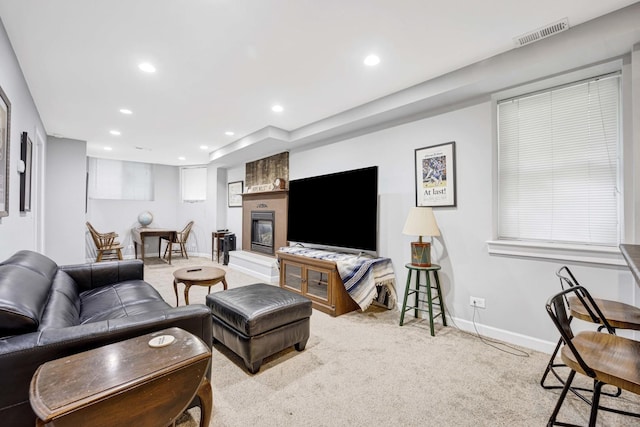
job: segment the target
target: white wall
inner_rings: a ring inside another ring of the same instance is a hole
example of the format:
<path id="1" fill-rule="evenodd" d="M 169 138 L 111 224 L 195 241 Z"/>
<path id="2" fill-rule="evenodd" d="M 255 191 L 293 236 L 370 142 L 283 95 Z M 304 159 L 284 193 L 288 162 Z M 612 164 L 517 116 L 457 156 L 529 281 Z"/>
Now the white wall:
<path id="1" fill-rule="evenodd" d="M 36 131 L 41 135 L 45 134 L 44 127 L 25 81 L 18 63 L 3 26 L 0 21 L 0 85 L 11 103 L 10 143 L 9 150 L 10 163 L 9 168 L 9 216 L 0 218 L 0 260 L 4 260 L 18 250 L 23 249 L 36 250 L 36 223 L 37 213 L 42 207 L 38 201 L 41 190 L 38 180 L 33 181 L 32 198 L 32 212 L 19 212 L 20 176 L 17 171 L 17 165 L 20 158 L 20 141 L 21 133 L 27 131 L 34 145 L 33 160 L 40 158 L 46 143 L 38 144 L 39 139 L 35 137 Z M 43 173 L 44 164 L 33 163 L 34 178 Z"/>
<path id="2" fill-rule="evenodd" d="M 47 137 L 46 175 L 47 189 L 45 200 L 46 213 L 45 224 L 45 249 L 44 253 L 60 265 L 80 263 L 84 262 L 84 222 L 86 175 L 86 142 L 71 139 Z"/>

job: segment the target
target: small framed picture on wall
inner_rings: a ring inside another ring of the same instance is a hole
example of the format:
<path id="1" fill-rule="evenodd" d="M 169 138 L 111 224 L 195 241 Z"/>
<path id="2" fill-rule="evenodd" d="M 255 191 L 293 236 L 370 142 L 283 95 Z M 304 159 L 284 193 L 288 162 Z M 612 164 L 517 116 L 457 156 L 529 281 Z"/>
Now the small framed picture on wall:
<path id="1" fill-rule="evenodd" d="M 242 207 L 242 197 L 243 187 L 244 181 L 236 181 L 228 183 L 228 207 Z"/>
<path id="2" fill-rule="evenodd" d="M 416 206 L 421 207 L 449 207 L 456 206 L 456 173 L 455 150 L 455 141 L 442 144 L 421 148 L 415 150 L 415 172 Z"/>

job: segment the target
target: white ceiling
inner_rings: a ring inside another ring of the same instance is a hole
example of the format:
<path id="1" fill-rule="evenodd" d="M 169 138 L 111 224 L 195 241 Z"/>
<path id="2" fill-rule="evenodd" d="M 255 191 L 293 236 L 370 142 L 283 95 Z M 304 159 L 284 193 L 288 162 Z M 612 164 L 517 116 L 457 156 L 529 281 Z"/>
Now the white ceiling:
<path id="1" fill-rule="evenodd" d="M 87 141 L 89 156 L 177 165 L 208 164 L 211 151 L 230 153 L 239 149 L 256 131 L 268 140 L 272 127 L 289 132 L 411 86 L 514 48 L 513 38 L 566 17 L 571 27 L 631 4 L 638 0 L 499 0 L 483 1 L 455 0 L 41 0 L 0 0 L 0 14 L 48 134 Z M 145 74 L 137 69 L 139 62 L 150 61 L 158 68 L 156 74 Z M 365 55 L 376 53 L 382 60 L 376 68 L 363 65 Z M 271 106 L 277 103 L 285 107 L 282 113 L 271 112 Z M 122 107 L 134 111 L 129 117 L 118 112 Z M 120 136 L 109 135 L 114 128 L 121 132 Z M 235 132 L 234 136 L 225 135 L 226 130 Z"/>

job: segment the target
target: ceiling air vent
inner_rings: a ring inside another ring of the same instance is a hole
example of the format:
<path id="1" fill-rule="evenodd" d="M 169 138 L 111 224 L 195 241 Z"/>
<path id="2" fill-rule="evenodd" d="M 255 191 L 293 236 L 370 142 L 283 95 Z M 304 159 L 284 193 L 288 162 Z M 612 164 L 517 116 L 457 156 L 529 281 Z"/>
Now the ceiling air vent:
<path id="1" fill-rule="evenodd" d="M 569 27 L 568 19 L 564 17 L 564 19 L 540 28 L 536 30 L 526 33 L 514 38 L 514 40 L 516 47 L 520 47 L 540 40 L 548 37 L 557 33 L 567 30 Z"/>

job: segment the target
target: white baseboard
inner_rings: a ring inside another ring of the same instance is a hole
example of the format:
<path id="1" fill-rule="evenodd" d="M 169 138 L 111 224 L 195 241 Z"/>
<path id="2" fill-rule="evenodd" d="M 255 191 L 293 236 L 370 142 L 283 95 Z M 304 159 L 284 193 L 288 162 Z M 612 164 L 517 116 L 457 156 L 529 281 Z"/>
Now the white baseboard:
<path id="1" fill-rule="evenodd" d="M 478 333 L 483 336 L 534 350 L 549 354 L 553 352 L 557 342 L 551 342 L 513 332 L 476 323 L 474 328 L 473 322 L 463 319 L 457 318 L 447 319 L 450 323 L 452 319 L 454 324 L 461 330 L 474 334 Z"/>

